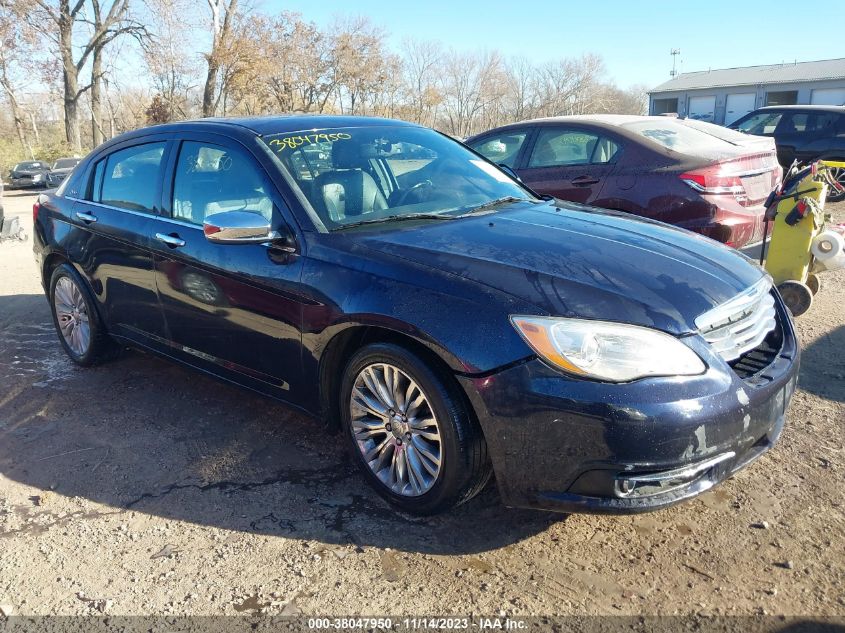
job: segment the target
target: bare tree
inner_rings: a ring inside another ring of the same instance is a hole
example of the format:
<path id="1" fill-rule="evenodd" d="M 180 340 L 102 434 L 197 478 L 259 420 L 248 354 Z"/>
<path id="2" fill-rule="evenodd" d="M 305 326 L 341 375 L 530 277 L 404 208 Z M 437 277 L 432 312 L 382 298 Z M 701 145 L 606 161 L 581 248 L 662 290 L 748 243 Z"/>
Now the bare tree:
<path id="1" fill-rule="evenodd" d="M 527 59 L 522 57 L 512 59 L 507 65 L 506 71 L 506 89 L 504 111 L 508 121 L 518 121 L 528 119 L 537 115 L 540 110 L 540 102 L 538 92 L 538 75 L 536 67 Z"/>
<path id="2" fill-rule="evenodd" d="M 367 100 L 374 97 L 387 80 L 391 70 L 384 44 L 384 31 L 373 25 L 367 17 L 358 17 L 336 22 L 332 28 L 333 36 L 332 40 L 331 65 L 333 72 L 333 82 L 338 92 L 338 104 L 342 112 L 353 114 L 366 112 Z"/>
<path id="3" fill-rule="evenodd" d="M 107 44 L 122 35 L 129 34 L 141 35 L 144 31 L 144 26 L 129 18 L 129 0 L 112 0 L 102 5 L 95 2 L 93 22 L 85 13 L 86 0 L 33 0 L 36 10 L 31 10 L 29 3 L 24 7 L 24 0 L 9 0 L 19 4 L 32 27 L 44 35 L 53 45 L 61 65 L 66 139 L 74 148 L 81 149 L 81 139 L 79 115 L 79 105 L 81 96 L 92 87 L 92 83 L 80 85 L 80 73 L 92 57 L 99 55 Z M 82 24 L 89 27 L 81 40 L 77 26 Z"/>
<path id="4" fill-rule="evenodd" d="M 442 89 L 445 97 L 444 106 L 448 132 L 461 137 L 466 137 L 479 127 L 479 120 L 486 109 L 501 99 L 504 92 L 505 83 L 501 60 L 497 51 L 472 54 L 467 54 L 451 51 L 447 56 L 443 69 L 442 80 Z"/>
<path id="5" fill-rule="evenodd" d="M 24 121 L 25 114 L 19 101 L 15 81 L 16 69 L 21 69 L 21 61 L 28 57 L 28 41 L 21 27 L 21 23 L 4 2 L 0 2 L 0 84 L 8 102 L 18 140 L 30 157 L 34 157 L 31 146 L 27 139 Z"/>
<path id="6" fill-rule="evenodd" d="M 443 60 L 442 45 L 436 42 L 411 40 L 405 40 L 403 47 L 403 62 L 402 67 L 408 104 L 408 117 L 414 121 L 428 125 L 433 125 L 436 119 L 437 107 L 443 102 L 443 96 L 438 85 L 438 81 Z"/>
<path id="7" fill-rule="evenodd" d="M 191 20 L 193 4 L 192 0 L 145 0 L 151 24 L 150 29 L 154 32 L 144 42 L 144 56 L 155 90 L 160 96 L 162 103 L 158 110 L 158 117 L 166 116 L 168 121 L 189 116 L 189 92 L 199 84 L 199 70 L 192 47 L 195 43 L 193 35 L 197 25 Z"/>
<path id="8" fill-rule="evenodd" d="M 218 83 L 221 67 L 224 63 L 224 59 L 231 44 L 231 40 L 234 34 L 235 18 L 238 11 L 239 0 L 206 0 L 211 11 L 211 24 L 212 44 L 210 52 L 206 55 L 207 71 L 203 94 L 202 107 L 202 114 L 207 117 L 215 114 L 221 99 L 226 90 L 218 88 Z"/>
<path id="9" fill-rule="evenodd" d="M 603 62 L 600 56 L 593 54 L 587 54 L 577 59 L 564 59 L 543 65 L 539 70 L 540 78 L 540 87 L 539 92 L 542 114 L 548 116 L 560 115 L 583 114 L 600 110 L 601 84 L 600 80 L 604 71 Z"/>
<path id="10" fill-rule="evenodd" d="M 328 76 L 331 62 L 331 39 L 312 23 L 304 22 L 298 13 L 284 12 L 272 20 L 266 20 L 266 36 L 262 38 L 267 59 L 263 84 L 267 86 L 276 107 L 283 112 L 304 111 L 322 111 L 332 91 L 332 85 Z"/>

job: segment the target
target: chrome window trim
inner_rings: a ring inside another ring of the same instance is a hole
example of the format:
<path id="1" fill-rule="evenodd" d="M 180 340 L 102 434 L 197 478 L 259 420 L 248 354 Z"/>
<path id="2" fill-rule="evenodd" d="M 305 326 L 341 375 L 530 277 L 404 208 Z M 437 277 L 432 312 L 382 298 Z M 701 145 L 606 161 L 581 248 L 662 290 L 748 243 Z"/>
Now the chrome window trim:
<path id="1" fill-rule="evenodd" d="M 66 197 L 66 199 L 76 202 L 80 202 L 85 204 L 116 211 L 140 217 L 156 219 L 198 230 L 202 230 L 201 226 L 175 219 L 153 212 L 143 212 L 132 210 L 122 208 L 82 199 L 71 197 Z"/>
<path id="2" fill-rule="evenodd" d="M 164 221 L 168 223 L 193 229 L 202 231 L 204 227 L 199 225 L 170 217 L 164 216 L 157 216 L 157 219 Z"/>
<path id="3" fill-rule="evenodd" d="M 68 196 L 66 196 L 65 199 L 90 205 L 101 208 L 118 211 L 120 212 L 142 217 L 166 219 L 165 217 L 154 211 L 144 212 L 133 210 L 123 208 L 92 201 Z"/>

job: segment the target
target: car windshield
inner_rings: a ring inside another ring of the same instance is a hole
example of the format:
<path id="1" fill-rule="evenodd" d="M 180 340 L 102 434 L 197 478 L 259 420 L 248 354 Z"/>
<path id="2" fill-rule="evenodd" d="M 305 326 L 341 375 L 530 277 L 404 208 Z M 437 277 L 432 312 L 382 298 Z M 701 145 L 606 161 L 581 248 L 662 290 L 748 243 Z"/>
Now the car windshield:
<path id="1" fill-rule="evenodd" d="M 66 169 L 75 167 L 80 161 L 80 159 L 74 158 L 64 158 L 56 160 L 52 168 L 53 169 Z"/>
<path id="2" fill-rule="evenodd" d="M 717 149 L 721 146 L 728 148 L 735 144 L 718 137 L 710 131 L 706 132 L 668 118 L 664 120 L 644 120 L 621 124 L 623 127 L 655 142 L 666 148 L 682 153 L 689 153 L 694 154 L 701 151 Z"/>
<path id="3" fill-rule="evenodd" d="M 782 112 L 764 111 L 754 113 L 741 120 L 736 122 L 732 127 L 748 134 L 757 135 L 773 134 L 784 113 Z"/>
<path id="4" fill-rule="evenodd" d="M 414 219 L 425 220 L 454 217 L 478 209 L 491 210 L 516 200 L 537 200 L 532 194 L 498 168 L 476 155 L 462 145 L 430 129 L 410 126 L 365 126 L 269 135 L 261 138 L 289 173 L 324 225 L 331 231 L 354 225 Z"/>
<path id="5" fill-rule="evenodd" d="M 22 170 L 42 169 L 45 165 L 43 163 L 35 161 L 27 161 L 16 164 L 14 168 L 15 171 Z"/>

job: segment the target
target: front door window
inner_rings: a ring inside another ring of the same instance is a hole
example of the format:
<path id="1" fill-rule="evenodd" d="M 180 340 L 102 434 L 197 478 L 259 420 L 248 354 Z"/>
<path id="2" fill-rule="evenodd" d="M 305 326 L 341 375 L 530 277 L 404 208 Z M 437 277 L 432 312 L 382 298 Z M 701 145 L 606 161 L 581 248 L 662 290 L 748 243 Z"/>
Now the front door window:
<path id="1" fill-rule="evenodd" d="M 184 142 L 180 152 L 174 180 L 173 218 L 201 226 L 208 216 L 229 211 L 250 211 L 261 215 L 268 221 L 272 220 L 273 204 L 267 192 L 264 180 L 249 157 L 238 150 L 196 142 Z"/>
<path id="2" fill-rule="evenodd" d="M 510 167 L 515 168 L 518 155 L 528 133 L 523 131 L 521 132 L 507 132 L 491 137 L 487 137 L 469 146 L 492 162 Z"/>

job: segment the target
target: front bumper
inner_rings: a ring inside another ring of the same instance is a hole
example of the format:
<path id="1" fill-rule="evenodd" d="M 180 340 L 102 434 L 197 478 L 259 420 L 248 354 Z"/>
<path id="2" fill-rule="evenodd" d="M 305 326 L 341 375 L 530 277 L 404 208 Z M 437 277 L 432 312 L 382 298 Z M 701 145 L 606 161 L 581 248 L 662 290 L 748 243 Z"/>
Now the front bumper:
<path id="1" fill-rule="evenodd" d="M 13 178 L 9 180 L 9 188 L 23 189 L 26 188 L 42 188 L 46 186 L 46 179 L 43 177 L 37 180 L 27 177 L 20 178 Z"/>
<path id="2" fill-rule="evenodd" d="M 569 378 L 535 358 L 489 376 L 459 378 L 482 424 L 502 500 L 506 505 L 570 512 L 611 513 L 635 513 L 667 507 L 704 492 L 761 456 L 776 443 L 784 424 L 785 412 L 797 381 L 799 353 L 790 319 L 778 298 L 778 319 L 783 335 L 779 353 L 767 368 L 744 380 L 710 350 L 706 342 L 696 336 L 685 340 L 705 361 L 709 369 L 701 376 L 645 379 L 625 384 L 610 384 Z"/>

